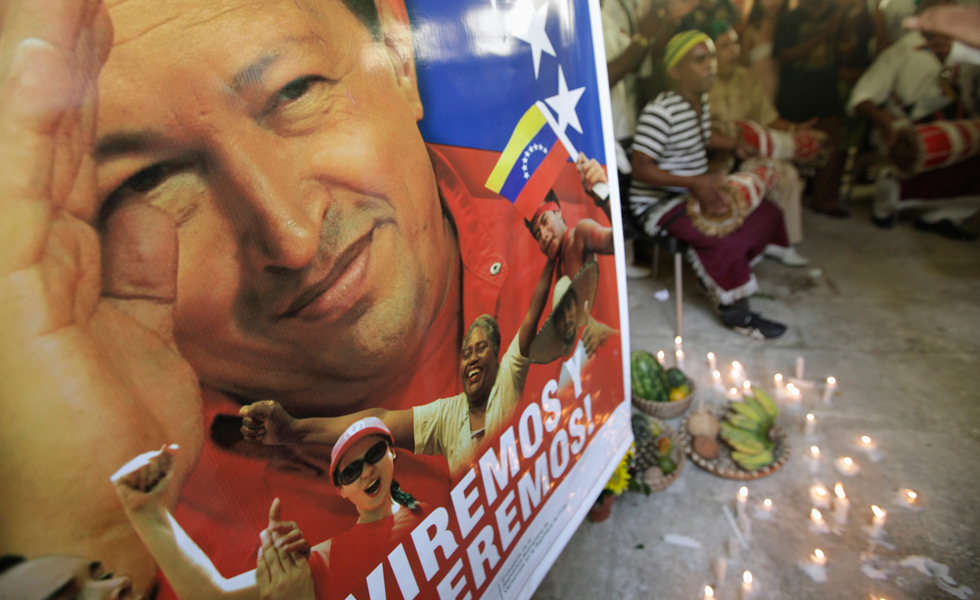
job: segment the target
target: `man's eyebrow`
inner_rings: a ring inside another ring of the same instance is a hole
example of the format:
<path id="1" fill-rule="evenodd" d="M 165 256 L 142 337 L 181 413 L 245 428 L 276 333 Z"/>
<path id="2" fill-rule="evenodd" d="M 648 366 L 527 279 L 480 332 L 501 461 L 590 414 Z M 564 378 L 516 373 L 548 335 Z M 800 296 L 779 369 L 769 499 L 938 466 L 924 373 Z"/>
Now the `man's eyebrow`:
<path id="1" fill-rule="evenodd" d="M 264 71 L 278 61 L 281 55 L 277 53 L 264 56 L 253 62 L 236 73 L 232 79 L 231 84 L 232 89 L 237 93 L 260 85 Z"/>
<path id="2" fill-rule="evenodd" d="M 135 131 L 109 134 L 98 141 L 95 152 L 96 162 L 103 162 L 123 155 L 145 153 L 159 145 L 159 137 L 154 133 L 147 131 Z"/>

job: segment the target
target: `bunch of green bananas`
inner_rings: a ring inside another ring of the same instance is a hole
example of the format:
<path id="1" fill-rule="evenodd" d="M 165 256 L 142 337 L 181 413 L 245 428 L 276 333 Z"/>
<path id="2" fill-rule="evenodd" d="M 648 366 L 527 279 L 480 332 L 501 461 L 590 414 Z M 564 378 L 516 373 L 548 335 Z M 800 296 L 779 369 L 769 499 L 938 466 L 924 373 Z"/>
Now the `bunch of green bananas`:
<path id="1" fill-rule="evenodd" d="M 771 464 L 774 460 L 773 451 L 774 445 L 769 436 L 769 431 L 774 424 L 779 411 L 772 399 L 761 389 L 753 388 L 752 394 L 746 393 L 743 402 L 732 402 L 728 413 L 721 424 L 720 436 L 725 443 L 732 448 L 731 458 L 743 469 L 749 471 L 759 470 Z"/>

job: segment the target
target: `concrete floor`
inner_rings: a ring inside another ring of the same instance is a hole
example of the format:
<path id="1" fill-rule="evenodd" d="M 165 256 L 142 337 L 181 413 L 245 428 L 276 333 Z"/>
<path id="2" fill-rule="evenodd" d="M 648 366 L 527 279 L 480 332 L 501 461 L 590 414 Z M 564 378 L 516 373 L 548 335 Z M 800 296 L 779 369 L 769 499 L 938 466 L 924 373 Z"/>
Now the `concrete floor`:
<path id="1" fill-rule="evenodd" d="M 774 372 L 792 373 L 797 355 L 805 357 L 807 379 L 835 375 L 840 385 L 832 406 L 823 406 L 813 392 L 804 395 L 802 413 L 783 412 L 778 421 L 789 432 L 793 455 L 785 467 L 770 477 L 748 483 L 751 504 L 771 497 L 777 518 L 769 522 L 753 520 L 751 545 L 738 560 L 729 560 L 727 579 L 717 588 L 716 598 L 735 600 L 742 570 L 751 569 L 757 583 L 753 599 L 908 599 L 957 597 L 939 588 L 934 578 L 897 563 L 910 555 L 926 556 L 949 567 L 949 577 L 980 595 L 980 324 L 980 243 L 955 242 L 913 230 L 907 219 L 891 232 L 870 225 L 868 204 L 853 200 L 854 218 L 838 221 L 806 212 L 804 243 L 798 248 L 822 273 L 814 278 L 809 269 L 792 270 L 766 260 L 756 270 L 764 297 L 752 299 L 755 310 L 790 325 L 790 333 L 781 340 L 764 344 L 724 330 L 693 288 L 690 268 L 685 268 L 685 346 L 689 374 L 706 390 L 706 352 L 715 351 L 721 363 L 740 360 L 753 380 L 771 383 Z M 721 513 L 723 504 L 733 504 L 740 483 L 712 476 L 687 460 L 681 477 L 667 490 L 647 496 L 627 492 L 614 504 L 612 518 L 602 524 L 583 523 L 533 596 L 536 600 L 617 599 L 700 599 L 704 585 L 713 580 L 712 563 L 724 555 L 732 532 Z M 674 328 L 673 300 L 658 303 L 652 294 L 665 287 L 673 291 L 672 271 L 665 259 L 659 278 L 629 282 L 632 348 L 671 350 Z M 808 490 L 815 478 L 831 487 L 841 480 L 852 503 L 850 522 L 839 534 L 813 534 L 806 527 L 811 507 Z M 885 545 L 871 546 L 862 526 L 870 519 L 872 503 L 888 510 Z M 827 583 L 815 583 L 797 566 L 817 547 L 829 556 Z M 925 510 L 910 512 L 892 503 L 897 490 L 905 486 L 919 492 Z M 850 446 L 864 433 L 878 442 L 883 459 L 876 464 Z M 832 458 L 852 455 L 862 469 L 855 477 L 843 477 L 834 470 Z M 804 440 L 801 428 L 804 412 L 814 412 L 819 420 L 815 440 Z M 811 474 L 804 455 L 811 444 L 820 446 L 824 459 L 816 475 Z M 667 532 L 690 536 L 700 543 L 698 550 L 663 543 Z M 861 570 L 864 564 L 883 572 L 884 579 L 874 580 Z"/>

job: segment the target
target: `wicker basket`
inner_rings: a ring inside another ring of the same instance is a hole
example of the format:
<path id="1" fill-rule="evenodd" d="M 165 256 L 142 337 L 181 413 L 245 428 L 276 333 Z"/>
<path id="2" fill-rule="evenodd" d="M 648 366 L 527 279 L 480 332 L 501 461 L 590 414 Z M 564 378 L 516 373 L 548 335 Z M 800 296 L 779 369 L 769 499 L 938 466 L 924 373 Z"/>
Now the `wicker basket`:
<path id="1" fill-rule="evenodd" d="M 671 459 L 675 462 L 676 468 L 671 474 L 653 481 L 652 483 L 647 482 L 651 492 L 661 491 L 667 488 L 678 478 L 682 471 L 685 461 L 685 454 L 683 446 L 680 442 L 680 437 L 676 431 L 661 420 L 642 413 L 633 413 L 642 415 L 644 419 L 655 422 L 662 429 L 662 435 L 666 435 L 673 443 L 673 448 L 670 454 Z M 632 476 L 642 478 L 645 471 L 652 466 L 644 463 L 635 463 L 636 473 Z"/>
<path id="2" fill-rule="evenodd" d="M 724 478 L 738 480 L 754 480 L 770 475 L 781 468 L 789 460 L 790 450 L 787 435 L 783 429 L 778 426 L 773 426 L 769 435 L 775 446 L 773 452 L 775 459 L 773 463 L 759 470 L 747 471 L 738 466 L 731 457 L 731 451 L 725 443 L 719 441 L 719 456 L 713 459 L 707 459 L 696 453 L 693 449 L 693 438 L 688 429 L 688 418 L 680 424 L 679 441 L 681 446 L 695 464 L 713 474 Z M 709 410 L 719 422 L 726 416 L 727 407 L 716 407 Z"/>
<path id="3" fill-rule="evenodd" d="M 680 417 L 684 415 L 690 407 L 696 393 L 696 387 L 693 381 L 689 381 L 690 393 L 685 399 L 673 402 L 659 402 L 647 400 L 632 394 L 632 402 L 635 407 L 647 414 L 660 419 L 671 419 Z"/>

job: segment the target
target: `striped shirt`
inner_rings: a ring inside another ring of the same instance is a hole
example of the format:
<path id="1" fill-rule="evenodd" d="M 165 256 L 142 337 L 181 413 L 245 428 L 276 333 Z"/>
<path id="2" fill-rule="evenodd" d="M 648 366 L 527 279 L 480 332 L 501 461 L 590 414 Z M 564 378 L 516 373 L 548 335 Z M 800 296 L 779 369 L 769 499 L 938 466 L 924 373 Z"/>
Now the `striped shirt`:
<path id="1" fill-rule="evenodd" d="M 689 102 L 676 92 L 668 91 L 660 94 L 644 108 L 639 118 L 632 148 L 634 152 L 641 152 L 652 158 L 660 169 L 679 176 L 696 176 L 706 174 L 708 165 L 706 143 L 711 134 L 711 119 L 708 94 L 701 95 L 702 112 L 699 116 Z M 639 181 L 634 176 L 630 189 L 630 209 L 642 220 L 655 226 L 658 220 L 687 196 L 688 189 L 673 187 L 665 188 L 653 186 Z"/>

